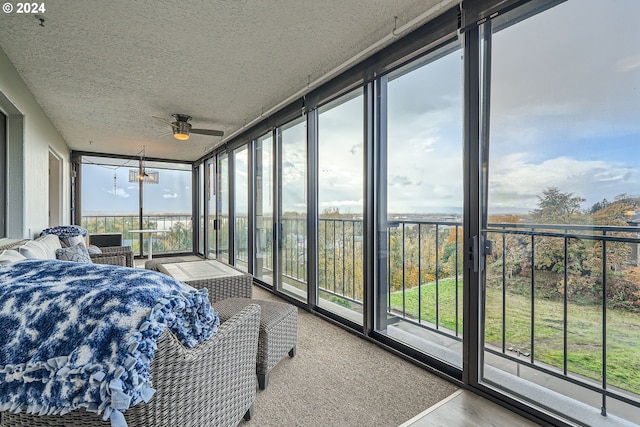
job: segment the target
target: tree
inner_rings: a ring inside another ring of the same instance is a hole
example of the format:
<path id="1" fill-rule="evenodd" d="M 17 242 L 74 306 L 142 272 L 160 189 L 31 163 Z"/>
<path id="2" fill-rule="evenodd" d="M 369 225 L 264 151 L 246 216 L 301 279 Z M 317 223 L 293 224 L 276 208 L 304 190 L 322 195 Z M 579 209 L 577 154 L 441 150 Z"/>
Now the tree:
<path id="1" fill-rule="evenodd" d="M 538 196 L 538 206 L 540 207 L 532 212 L 532 217 L 535 223 L 562 224 L 566 224 L 575 223 L 578 215 L 580 214 L 580 206 L 586 199 L 572 195 L 574 193 L 563 193 L 556 187 L 549 187 L 543 191 L 542 196 Z"/>
<path id="2" fill-rule="evenodd" d="M 598 202 L 596 202 L 589 210 L 589 214 L 593 214 L 605 208 L 610 204 L 605 197 L 602 201 Z"/>

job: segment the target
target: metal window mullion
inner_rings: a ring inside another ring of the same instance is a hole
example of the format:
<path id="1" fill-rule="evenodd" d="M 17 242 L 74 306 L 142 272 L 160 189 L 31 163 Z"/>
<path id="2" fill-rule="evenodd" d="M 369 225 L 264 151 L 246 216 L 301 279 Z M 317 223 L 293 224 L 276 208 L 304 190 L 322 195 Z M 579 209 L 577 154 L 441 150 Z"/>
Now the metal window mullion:
<path id="1" fill-rule="evenodd" d="M 318 164 L 319 160 L 318 115 L 318 110 L 314 109 L 306 113 L 307 137 L 307 206 L 306 229 L 306 264 L 307 298 L 307 306 L 311 309 L 315 307 L 318 303 L 319 292 L 318 291 L 318 264 L 319 262 L 318 249 L 319 199 L 319 168 Z"/>
<path id="2" fill-rule="evenodd" d="M 235 152 L 231 151 L 228 155 L 227 159 L 228 163 L 228 206 L 229 210 L 228 219 L 228 263 L 235 266 L 236 251 L 235 253 L 235 241 L 236 219 L 235 215 L 236 211 L 235 206 L 235 192 L 236 188 L 235 181 Z"/>
<path id="3" fill-rule="evenodd" d="M 282 170 L 281 166 L 282 160 L 282 133 L 279 127 L 272 130 L 273 152 L 273 187 L 273 226 L 271 235 L 272 239 L 273 274 L 274 278 L 273 283 L 273 287 L 276 293 L 280 292 L 282 284 L 283 267 L 282 260 L 283 256 L 282 251 Z"/>
<path id="4" fill-rule="evenodd" d="M 382 76 L 366 87 L 365 122 L 365 134 L 367 145 L 367 187 L 366 191 L 367 203 L 366 208 L 368 223 L 366 228 L 368 237 L 367 252 L 370 268 L 367 275 L 370 307 L 365 307 L 369 315 L 370 323 L 365 326 L 367 334 L 374 329 L 384 331 L 387 327 L 387 312 L 390 299 L 390 274 L 388 249 L 390 241 L 390 231 L 387 225 L 387 114 L 387 76 Z"/>
<path id="5" fill-rule="evenodd" d="M 463 36 L 464 46 L 463 56 L 464 102 L 463 134 L 464 190 L 463 221 L 464 244 L 463 273 L 463 354 L 462 381 L 467 384 L 478 385 L 481 377 L 482 367 L 483 321 L 480 317 L 485 315 L 483 310 L 480 273 L 475 271 L 473 259 L 468 255 L 472 254 L 474 238 L 479 238 L 482 232 L 478 218 L 481 207 L 480 192 L 484 193 L 487 189 L 481 189 L 480 170 L 480 89 L 479 80 L 480 52 L 479 28 L 475 27 L 465 32 Z"/>
<path id="6" fill-rule="evenodd" d="M 254 148 L 257 141 L 253 140 L 247 144 L 248 153 L 247 166 L 248 180 L 247 178 L 248 188 L 247 200 L 248 204 L 247 233 L 247 253 L 246 257 L 247 261 L 247 271 L 253 274 L 255 267 L 255 227 L 256 223 L 255 218 L 255 196 L 256 192 L 255 171 L 255 153 Z"/>

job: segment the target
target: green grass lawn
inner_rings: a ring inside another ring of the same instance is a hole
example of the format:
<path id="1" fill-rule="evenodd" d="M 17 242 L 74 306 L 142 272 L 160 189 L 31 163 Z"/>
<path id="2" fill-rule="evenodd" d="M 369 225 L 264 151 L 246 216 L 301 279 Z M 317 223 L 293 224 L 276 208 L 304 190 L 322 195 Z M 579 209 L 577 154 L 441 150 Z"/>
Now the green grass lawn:
<path id="1" fill-rule="evenodd" d="M 616 309 L 607 309 L 607 383 L 640 395 L 640 316 Z M 567 313 L 568 341 L 567 368 L 570 373 L 583 375 L 598 382 L 602 380 L 602 307 L 596 306 L 569 304 Z M 535 304 L 535 360 L 563 369 L 563 303 L 559 301 L 537 298 Z M 530 352 L 531 331 L 531 301 L 529 296 L 507 292 L 506 300 L 505 345 Z M 500 289 L 488 287 L 486 307 L 487 312 L 485 338 L 487 344 L 502 347 L 502 294 Z M 439 312 L 439 325 L 455 331 L 455 279 L 440 280 L 438 286 Z M 422 320 L 435 323 L 436 283 L 421 285 L 421 308 L 420 313 Z M 418 319 L 418 287 L 405 291 L 405 312 Z M 403 305 L 402 292 L 393 292 L 391 296 L 391 309 L 402 311 Z M 459 309 L 459 331 L 462 332 L 462 307 L 460 302 Z M 459 279 L 458 289 L 459 301 L 462 301 L 462 279 Z"/>

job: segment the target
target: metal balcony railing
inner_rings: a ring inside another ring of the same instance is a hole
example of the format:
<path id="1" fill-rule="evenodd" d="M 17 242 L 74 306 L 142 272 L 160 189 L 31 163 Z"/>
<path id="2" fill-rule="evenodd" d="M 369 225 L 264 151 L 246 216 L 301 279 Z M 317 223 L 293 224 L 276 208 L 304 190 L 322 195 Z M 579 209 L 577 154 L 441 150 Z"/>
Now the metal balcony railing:
<path id="1" fill-rule="evenodd" d="M 640 355 L 630 350 L 625 337 L 640 337 L 640 321 L 636 320 L 640 306 L 640 227 L 506 223 L 490 223 L 484 231 L 486 238 L 492 242 L 484 264 L 483 308 L 485 312 L 485 350 L 490 354 L 563 380 L 601 395 L 604 412 L 608 396 L 639 408 L 640 382 L 629 380 L 620 366 L 640 366 Z M 403 220 L 388 222 L 384 252 L 386 264 L 381 270 L 386 276 L 388 316 L 460 341 L 463 333 L 462 311 L 463 261 L 462 223 L 458 221 Z M 355 310 L 361 310 L 364 296 L 363 222 L 359 219 L 320 218 L 318 226 L 318 284 L 320 298 L 328 299 Z M 282 221 L 282 261 L 283 280 L 303 288 L 307 285 L 307 244 L 306 217 L 285 217 Z M 171 230 L 154 241 L 154 253 L 191 251 L 191 216 L 178 215 L 144 216 L 144 227 Z M 137 216 L 83 216 L 83 225 L 90 233 L 119 232 L 139 228 Z M 256 252 L 261 255 L 263 272 L 268 273 L 273 271 L 273 219 L 264 216 L 261 228 L 254 233 L 257 237 Z M 246 244 L 249 222 L 246 217 L 237 217 L 235 221 L 236 233 L 236 260 L 248 263 L 249 257 Z M 221 217 L 218 224 L 218 252 L 228 251 L 228 218 Z M 580 315 L 595 317 L 588 324 Z M 582 347 L 589 350 L 588 356 L 581 353 Z M 137 249 L 137 238 L 131 244 Z"/>
<path id="2" fill-rule="evenodd" d="M 640 227 L 493 223 L 485 230 L 487 238 L 493 240 L 493 254 L 486 257 L 485 309 L 486 313 L 485 350 L 492 354 L 579 386 L 600 395 L 602 412 L 606 416 L 608 396 L 640 408 L 640 383 L 636 374 L 629 375 L 629 366 L 640 366 L 640 355 L 630 350 L 640 338 L 640 322 L 635 320 L 640 309 L 640 277 L 637 273 L 640 265 Z"/>
<path id="3" fill-rule="evenodd" d="M 89 234 L 110 233 L 122 233 L 123 239 L 123 245 L 131 246 L 135 255 L 146 255 L 148 250 L 148 239 L 151 237 L 153 253 L 158 255 L 163 254 L 187 252 L 193 251 L 193 227 L 191 215 L 169 214 L 162 215 L 144 215 L 141 227 L 138 215 L 105 215 L 83 216 L 81 225 L 88 230 Z M 142 229 L 168 230 L 167 232 L 149 236 L 148 234 L 143 235 L 142 248 L 140 244 L 139 235 L 127 232 L 131 230 Z"/>

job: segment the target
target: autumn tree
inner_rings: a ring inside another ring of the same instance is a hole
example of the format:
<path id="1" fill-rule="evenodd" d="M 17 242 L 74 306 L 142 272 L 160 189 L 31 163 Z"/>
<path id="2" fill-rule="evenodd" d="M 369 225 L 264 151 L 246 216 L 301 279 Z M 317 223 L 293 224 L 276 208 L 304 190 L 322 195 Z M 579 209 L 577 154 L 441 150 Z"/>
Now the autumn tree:
<path id="1" fill-rule="evenodd" d="M 538 197 L 538 208 L 532 212 L 533 221 L 537 223 L 558 224 L 569 224 L 576 223 L 580 213 L 580 208 L 585 199 L 575 196 L 571 192 L 565 193 L 561 192 L 557 187 L 549 187 L 544 190 L 542 195 Z"/>

